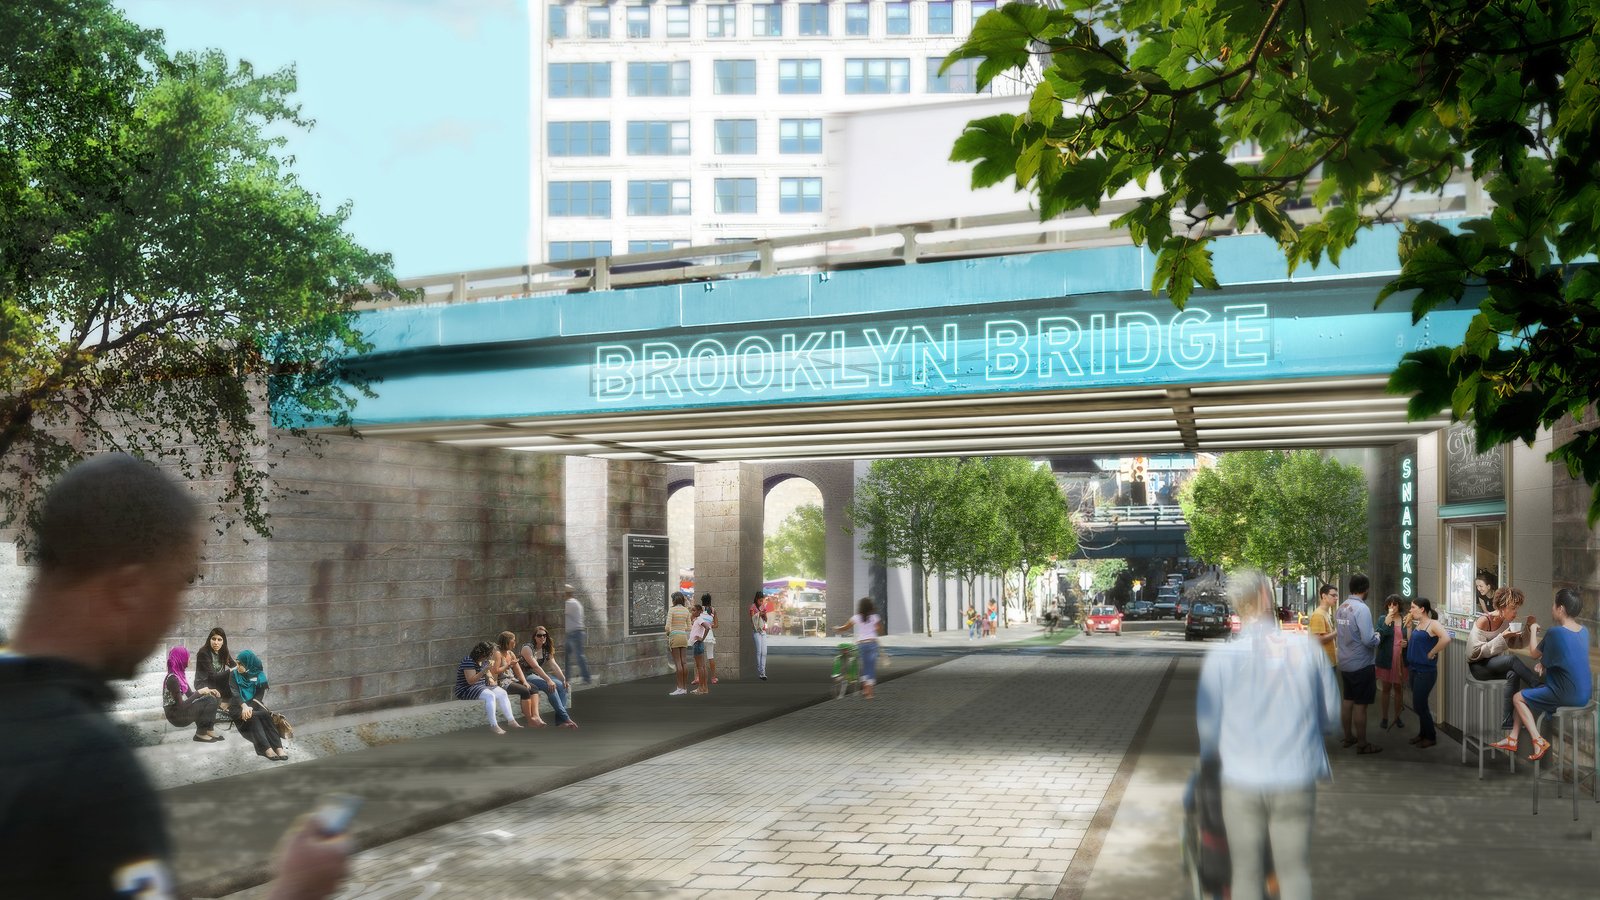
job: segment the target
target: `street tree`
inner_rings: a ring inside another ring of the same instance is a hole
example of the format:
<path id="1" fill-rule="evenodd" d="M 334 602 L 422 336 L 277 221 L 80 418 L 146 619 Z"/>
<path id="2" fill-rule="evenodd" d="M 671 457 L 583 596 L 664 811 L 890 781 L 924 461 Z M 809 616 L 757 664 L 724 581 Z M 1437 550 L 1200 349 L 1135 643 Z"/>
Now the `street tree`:
<path id="1" fill-rule="evenodd" d="M 865 477 L 858 481 L 848 515 L 854 530 L 861 535 L 860 546 L 869 555 L 896 565 L 910 566 L 920 573 L 924 630 L 931 636 L 932 626 L 929 580 L 935 570 L 950 571 L 959 543 L 969 537 L 961 529 L 958 463 L 955 459 L 944 458 L 874 460 Z"/>
<path id="2" fill-rule="evenodd" d="M 1473 422 L 1479 451 L 1516 439 L 1532 443 L 1538 431 L 1571 416 L 1581 426 L 1549 455 L 1592 486 L 1589 523 L 1600 521 L 1600 431 L 1590 407 L 1600 398 L 1600 273 L 1590 265 L 1600 242 L 1600 6 L 1593 0 L 1355 0 L 1059 0 L 1050 4 L 1009 3 L 984 16 L 948 61 L 978 59 L 977 85 L 1035 68 L 1043 69 L 1025 112 L 971 121 L 953 149 L 952 159 L 974 162 L 974 187 L 1009 181 L 1036 195 L 1042 220 L 1072 209 L 1097 210 L 1103 199 L 1136 184 L 1149 193 L 1114 222 L 1157 256 L 1151 287 L 1182 307 L 1196 288 L 1217 289 L 1209 246 L 1216 233 L 1256 229 L 1277 242 L 1290 268 L 1338 261 L 1365 228 L 1394 220 L 1401 198 L 1443 192 L 1450 182 L 1470 181 L 1487 196 L 1489 212 L 1450 225 L 1418 219 L 1403 223 L 1399 271 L 1376 299 L 1406 298 L 1416 321 L 1440 306 L 1464 300 L 1478 309 L 1461 343 L 1407 351 L 1390 377 L 1390 390 L 1407 395 L 1414 420 L 1449 409 L 1454 419 Z"/>
<path id="3" fill-rule="evenodd" d="M 1179 491 L 1179 503 L 1188 526 L 1186 540 L 1190 555 L 1199 560 L 1228 569 L 1244 564 L 1274 572 L 1281 570 L 1280 560 L 1262 558 L 1276 555 L 1258 534 L 1265 505 L 1265 494 L 1274 489 L 1277 471 L 1283 460 L 1282 454 L 1265 451 L 1237 451 L 1221 454 L 1216 465 L 1199 469 Z"/>
<path id="4" fill-rule="evenodd" d="M 1315 579 L 1323 583 L 1338 583 L 1342 574 L 1364 567 L 1368 549 L 1367 520 L 1367 484 L 1362 470 L 1305 448 L 1287 454 L 1276 474 L 1276 490 L 1266 495 L 1266 521 L 1272 523 L 1272 545 L 1291 576 Z"/>
<path id="5" fill-rule="evenodd" d="M 1006 535 L 999 546 L 1002 561 L 1021 574 L 1021 598 L 1025 611 L 1032 609 L 1032 598 L 1028 588 L 1033 576 L 1051 562 L 1076 552 L 1078 545 L 1077 536 L 1065 496 L 1049 468 L 1035 465 L 1032 461 L 1018 457 L 997 457 L 989 460 L 992 476 L 999 489 L 999 514 Z"/>
<path id="6" fill-rule="evenodd" d="M 368 348 L 353 323 L 353 303 L 372 285 L 394 290 L 390 257 L 364 249 L 346 232 L 349 204 L 329 212 L 295 178 L 282 134 L 311 125 L 294 102 L 294 71 L 259 74 L 216 53 L 168 55 L 159 32 L 138 28 L 105 0 L 0 3 L 0 529 L 33 520 L 40 488 L 85 454 L 117 449 L 174 466 L 188 478 L 215 484 L 219 529 L 238 519 L 267 535 L 266 501 L 273 495 L 264 400 L 284 415 L 311 414 L 334 426 L 348 426 L 353 393 L 370 390 L 359 372 L 336 372 L 339 359 Z M 314 446 L 296 418 L 279 421 Z"/>
<path id="7" fill-rule="evenodd" d="M 1189 525 L 1188 544 L 1190 555 L 1207 563 L 1228 568 L 1244 565 L 1270 572 L 1330 581 L 1365 562 L 1368 547 L 1366 529 L 1367 488 L 1362 471 L 1312 450 L 1291 451 L 1236 451 L 1221 455 L 1218 465 L 1199 471 L 1180 493 L 1180 502 Z"/>
<path id="8" fill-rule="evenodd" d="M 809 579 L 821 578 L 825 569 L 826 529 L 822 506 L 804 503 L 796 508 L 764 542 L 764 577 L 768 580 L 794 575 Z"/>
<path id="9" fill-rule="evenodd" d="M 967 458 L 958 466 L 954 491 L 961 501 L 952 512 L 956 519 L 955 526 L 966 537 L 953 545 L 946 570 L 966 585 L 966 596 L 975 597 L 977 580 L 983 576 L 1000 576 L 1005 568 L 1006 547 L 1009 542 L 1009 534 L 1004 527 L 1001 514 L 1001 494 L 998 483 L 991 473 L 988 458 Z"/>

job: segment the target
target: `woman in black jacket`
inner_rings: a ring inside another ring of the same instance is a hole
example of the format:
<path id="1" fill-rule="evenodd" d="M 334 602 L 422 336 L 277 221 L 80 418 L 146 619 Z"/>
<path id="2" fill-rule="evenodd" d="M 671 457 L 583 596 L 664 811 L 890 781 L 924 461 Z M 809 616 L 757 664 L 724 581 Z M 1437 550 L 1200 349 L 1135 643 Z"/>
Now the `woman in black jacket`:
<path id="1" fill-rule="evenodd" d="M 205 643 L 195 654 L 194 676 L 192 680 L 195 691 L 210 690 L 215 692 L 220 707 L 227 713 L 234 699 L 232 675 L 236 662 L 229 649 L 225 632 L 220 626 L 212 629 Z"/>

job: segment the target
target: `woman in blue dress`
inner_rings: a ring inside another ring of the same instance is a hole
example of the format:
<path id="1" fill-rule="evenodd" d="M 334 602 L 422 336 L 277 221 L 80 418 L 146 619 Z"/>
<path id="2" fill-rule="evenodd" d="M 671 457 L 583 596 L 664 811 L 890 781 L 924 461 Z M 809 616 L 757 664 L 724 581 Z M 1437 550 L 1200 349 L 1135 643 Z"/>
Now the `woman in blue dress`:
<path id="1" fill-rule="evenodd" d="M 1553 610 L 1555 625 L 1534 647 L 1530 655 L 1540 663 L 1535 669 L 1544 675 L 1545 684 L 1517 692 L 1512 699 L 1516 713 L 1508 738 L 1493 746 L 1508 752 L 1517 752 L 1519 729 L 1525 727 L 1532 738 L 1531 760 L 1540 760 L 1552 746 L 1542 738 L 1538 728 L 1538 716 L 1554 713 L 1559 707 L 1581 707 L 1588 704 L 1593 694 L 1593 681 L 1588 659 L 1589 637 L 1587 630 L 1577 620 L 1582 611 L 1582 599 L 1574 590 L 1564 589 L 1556 593 Z"/>

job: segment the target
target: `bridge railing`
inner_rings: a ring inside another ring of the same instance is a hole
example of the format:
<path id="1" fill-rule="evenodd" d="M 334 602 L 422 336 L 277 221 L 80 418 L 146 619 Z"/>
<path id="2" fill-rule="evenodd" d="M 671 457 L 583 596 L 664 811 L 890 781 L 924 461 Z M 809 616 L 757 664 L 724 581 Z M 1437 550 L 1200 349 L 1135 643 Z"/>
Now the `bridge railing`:
<path id="1" fill-rule="evenodd" d="M 1139 197 L 1105 201 L 1093 215 L 1081 209 L 1042 223 L 1030 210 L 798 234 L 731 243 L 487 269 L 399 280 L 399 288 L 421 292 L 422 303 L 459 303 L 479 300 L 594 291 L 668 283 L 683 283 L 795 272 L 812 272 L 880 265 L 898 265 L 968 256 L 993 256 L 1127 242 L 1126 233 L 1109 225 L 1114 218 L 1135 206 Z M 1472 210 L 1477 187 L 1469 183 L 1454 186 L 1457 190 L 1405 199 L 1389 212 L 1396 218 L 1447 215 Z M 395 296 L 375 291 L 373 300 L 359 304 L 363 310 L 395 305 Z M 1320 215 L 1314 210 L 1290 210 L 1290 217 L 1308 222 Z"/>
<path id="2" fill-rule="evenodd" d="M 1181 507 L 1176 505 L 1106 505 L 1097 507 L 1087 523 L 1092 527 L 1100 528 L 1118 526 L 1168 526 L 1177 527 L 1186 525 Z"/>

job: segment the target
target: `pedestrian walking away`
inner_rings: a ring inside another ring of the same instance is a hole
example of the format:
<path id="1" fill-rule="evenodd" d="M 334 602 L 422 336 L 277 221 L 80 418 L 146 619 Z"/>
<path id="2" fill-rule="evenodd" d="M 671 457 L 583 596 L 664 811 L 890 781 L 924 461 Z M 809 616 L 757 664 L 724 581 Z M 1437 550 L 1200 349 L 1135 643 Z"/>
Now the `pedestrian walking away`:
<path id="1" fill-rule="evenodd" d="M 1270 581 L 1258 571 L 1233 572 L 1228 579 L 1230 600 L 1244 623 L 1238 640 L 1210 651 L 1201 669 L 1196 715 L 1202 760 L 1219 764 L 1222 810 L 1231 865 L 1231 899 L 1260 900 L 1264 897 L 1269 856 L 1278 881 L 1280 900 L 1311 899 L 1310 850 L 1317 782 L 1329 780 L 1331 773 L 1323 737 L 1340 725 L 1340 704 L 1332 669 L 1326 665 L 1318 645 L 1292 633 L 1280 631 L 1273 616 Z"/>
<path id="2" fill-rule="evenodd" d="M 856 640 L 856 651 L 860 658 L 861 683 L 863 698 L 874 699 L 879 647 L 878 639 L 883 630 L 882 621 L 876 613 L 873 600 L 869 597 L 862 597 L 858 603 L 858 613 L 848 622 L 834 629 L 838 634 L 852 629 Z"/>
<path id="3" fill-rule="evenodd" d="M 1451 640 L 1449 633 L 1436 619 L 1431 601 L 1426 598 L 1418 598 L 1412 601 L 1407 619 L 1410 623 L 1405 639 L 1405 661 L 1410 674 L 1412 706 L 1419 719 L 1419 733 L 1408 742 L 1422 749 L 1433 747 L 1436 743 L 1435 723 L 1431 711 L 1431 694 L 1437 682 L 1437 660 L 1443 649 Z"/>
<path id="4" fill-rule="evenodd" d="M 1343 689 L 1342 721 L 1345 747 L 1355 746 L 1358 754 L 1367 755 L 1381 752 L 1382 748 L 1367 741 L 1369 708 L 1376 698 L 1376 651 L 1380 638 L 1373 626 L 1371 611 L 1365 603 L 1371 583 L 1366 575 L 1357 573 L 1350 577 L 1350 596 L 1338 608 L 1335 617 L 1338 668 Z"/>
<path id="5" fill-rule="evenodd" d="M 34 537 L 36 564 L 14 640 L 0 654 L 0 836 L 0 898 L 138 898 L 162 900 L 176 896 L 171 845 L 160 802 L 127 741 L 106 712 L 116 697 L 108 681 L 130 679 L 177 621 L 182 595 L 197 576 L 201 532 L 199 510 L 184 486 L 143 461 L 124 454 L 106 454 L 75 465 L 45 492 Z M 272 898 L 320 898 L 332 895 L 344 874 L 350 849 L 347 837 L 323 838 L 307 816 L 292 826 L 275 863 L 279 878 L 268 890 Z"/>
<path id="6" fill-rule="evenodd" d="M 565 656 L 567 668 L 580 675 L 585 685 L 591 684 L 592 680 L 585 653 L 586 634 L 585 615 L 582 603 L 576 597 L 573 585 L 567 583 L 564 587 L 567 595 L 565 603 Z"/>
<path id="7" fill-rule="evenodd" d="M 758 592 L 753 596 L 750 612 L 755 654 L 756 670 L 759 680 L 766 681 L 767 639 L 768 617 L 765 594 Z"/>

